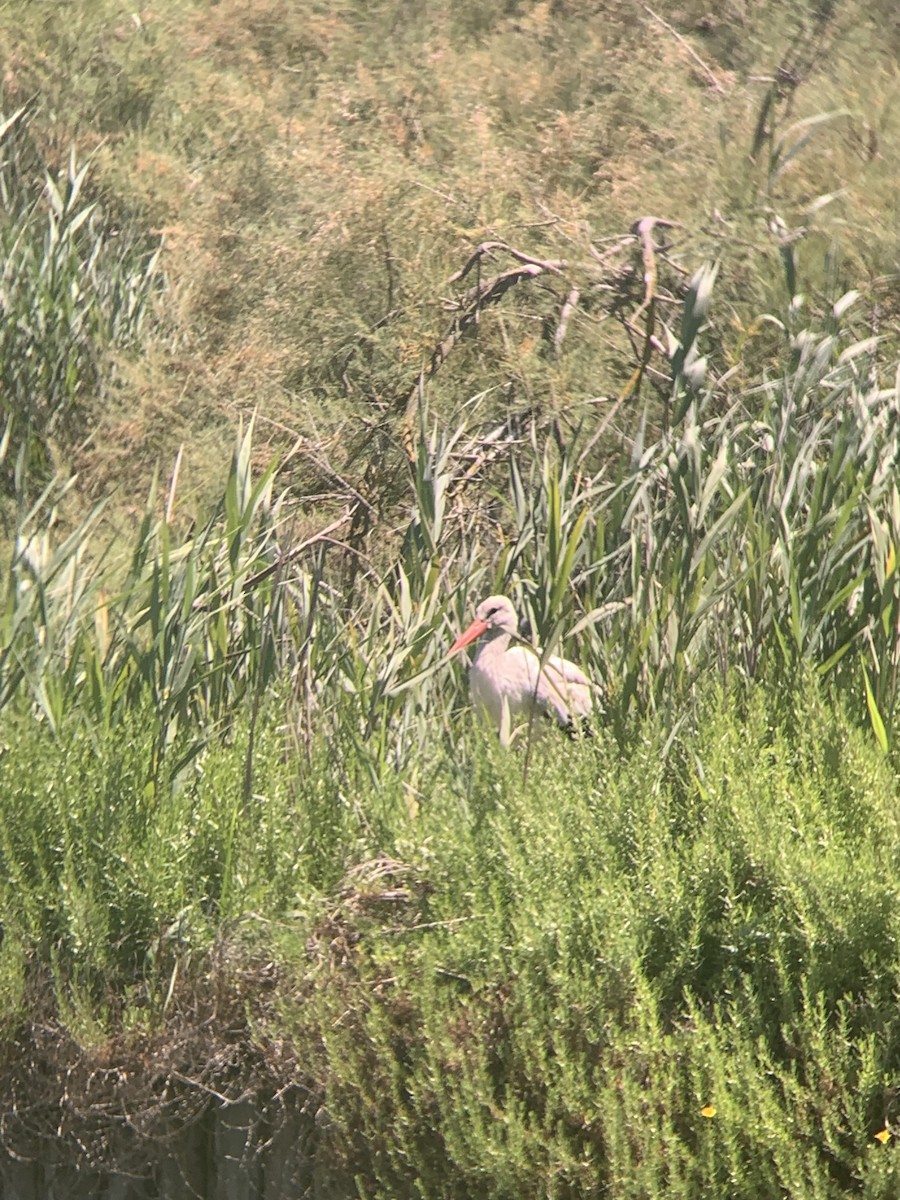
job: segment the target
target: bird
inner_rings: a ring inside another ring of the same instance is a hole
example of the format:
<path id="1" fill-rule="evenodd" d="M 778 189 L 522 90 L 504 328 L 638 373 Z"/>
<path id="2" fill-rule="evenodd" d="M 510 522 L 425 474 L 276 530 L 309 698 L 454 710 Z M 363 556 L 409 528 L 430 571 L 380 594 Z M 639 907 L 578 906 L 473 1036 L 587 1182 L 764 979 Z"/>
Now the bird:
<path id="1" fill-rule="evenodd" d="M 574 663 L 554 655 L 543 656 L 541 651 L 518 639 L 518 620 L 515 608 L 506 596 L 493 594 L 476 607 L 474 620 L 456 639 L 448 653 L 454 654 L 478 639 L 482 639 L 470 667 L 470 692 L 475 706 L 483 711 L 499 733 L 501 744 L 509 745 L 515 734 L 513 723 L 520 716 L 527 717 L 530 727 L 534 715 L 548 715 L 566 730 L 573 730 L 592 713 L 594 705 L 594 687 L 585 673 Z"/>

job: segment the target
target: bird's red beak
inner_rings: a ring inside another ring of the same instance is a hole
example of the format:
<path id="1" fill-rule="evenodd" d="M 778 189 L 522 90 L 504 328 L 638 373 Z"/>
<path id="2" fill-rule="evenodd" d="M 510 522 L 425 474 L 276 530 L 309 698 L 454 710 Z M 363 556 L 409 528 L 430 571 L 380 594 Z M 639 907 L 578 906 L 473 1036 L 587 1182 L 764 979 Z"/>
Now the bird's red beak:
<path id="1" fill-rule="evenodd" d="M 488 629 L 488 622 L 482 619 L 476 619 L 469 627 L 460 634 L 449 650 L 449 654 L 453 654 L 475 640 Z"/>

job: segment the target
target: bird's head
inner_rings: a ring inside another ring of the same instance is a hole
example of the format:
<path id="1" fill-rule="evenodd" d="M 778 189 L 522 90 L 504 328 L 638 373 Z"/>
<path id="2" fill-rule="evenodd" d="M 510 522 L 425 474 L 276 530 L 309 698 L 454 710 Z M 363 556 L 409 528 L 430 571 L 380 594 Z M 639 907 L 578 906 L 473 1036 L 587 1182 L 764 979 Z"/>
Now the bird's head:
<path id="1" fill-rule="evenodd" d="M 472 642 L 486 632 L 497 631 L 511 635 L 516 635 L 518 628 L 518 618 L 511 602 L 506 596 L 494 595 L 481 602 L 476 609 L 474 621 L 463 631 L 450 648 L 450 654 L 454 653 Z"/>

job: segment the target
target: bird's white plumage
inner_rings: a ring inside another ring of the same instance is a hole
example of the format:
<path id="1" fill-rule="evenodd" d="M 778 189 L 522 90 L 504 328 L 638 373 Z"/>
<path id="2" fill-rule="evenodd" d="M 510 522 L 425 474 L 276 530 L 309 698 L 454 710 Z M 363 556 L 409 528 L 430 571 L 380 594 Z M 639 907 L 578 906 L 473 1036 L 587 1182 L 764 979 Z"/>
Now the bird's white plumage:
<path id="1" fill-rule="evenodd" d="M 492 596 L 479 605 L 473 622 L 452 647 L 453 651 L 479 638 L 479 647 L 470 667 L 470 689 L 474 705 L 484 711 L 505 744 L 512 738 L 516 719 L 524 718 L 530 721 L 533 714 L 548 714 L 565 728 L 579 719 L 590 715 L 593 709 L 593 687 L 587 676 L 576 664 L 551 654 L 543 662 L 540 650 L 516 641 L 518 622 L 512 603 L 505 596 Z"/>

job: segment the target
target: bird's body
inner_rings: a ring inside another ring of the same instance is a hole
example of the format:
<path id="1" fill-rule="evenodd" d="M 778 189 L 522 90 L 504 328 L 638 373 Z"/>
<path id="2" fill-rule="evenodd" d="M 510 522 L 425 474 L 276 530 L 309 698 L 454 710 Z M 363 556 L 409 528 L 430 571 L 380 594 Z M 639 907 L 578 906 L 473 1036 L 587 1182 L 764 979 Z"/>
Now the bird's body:
<path id="1" fill-rule="evenodd" d="M 563 728 L 570 728 L 593 711 L 593 687 L 584 672 L 574 663 L 554 655 L 543 656 L 538 649 L 519 642 L 517 637 L 518 621 L 512 603 L 504 596 L 492 596 L 478 606 L 475 619 L 451 647 L 451 654 L 480 637 L 478 650 L 470 667 L 470 688 L 473 701 L 498 730 L 502 744 L 508 744 L 513 735 L 515 721 L 522 716 L 530 722 L 534 716 L 549 715 Z"/>

